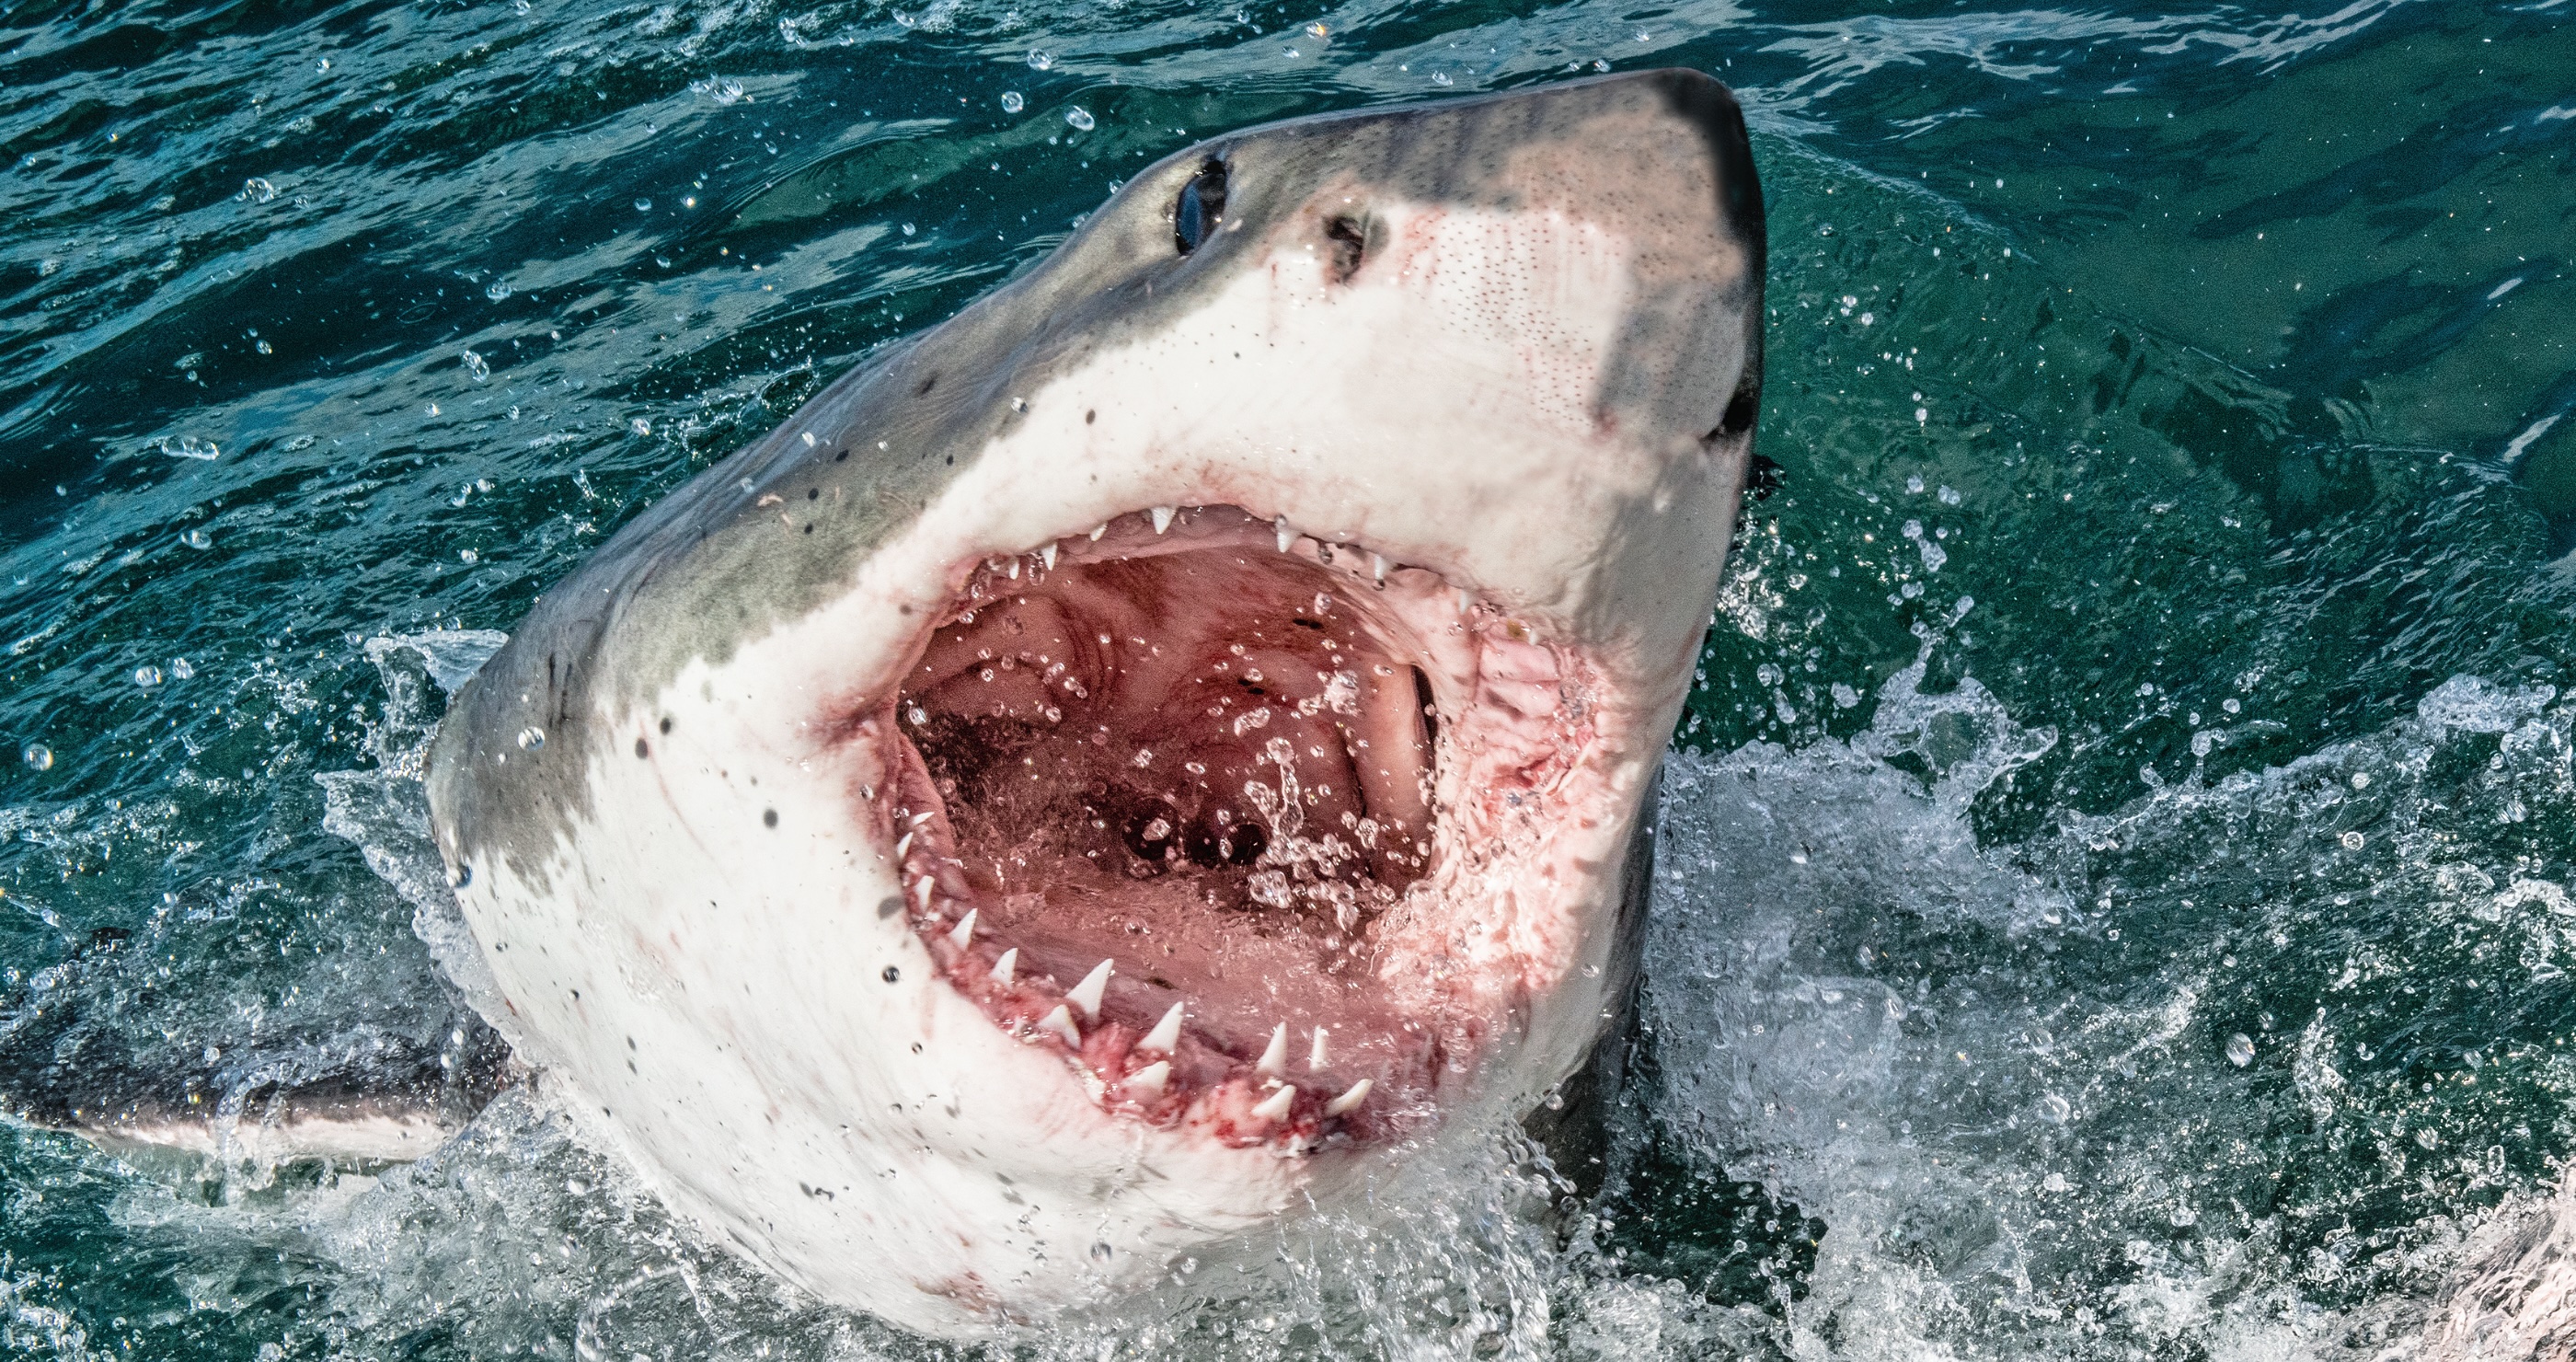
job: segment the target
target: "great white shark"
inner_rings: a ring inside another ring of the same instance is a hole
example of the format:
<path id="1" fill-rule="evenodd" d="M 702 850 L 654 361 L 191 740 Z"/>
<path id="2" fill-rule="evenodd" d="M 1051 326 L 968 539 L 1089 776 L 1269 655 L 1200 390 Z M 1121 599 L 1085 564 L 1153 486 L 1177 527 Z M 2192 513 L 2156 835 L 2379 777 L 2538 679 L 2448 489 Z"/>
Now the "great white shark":
<path id="1" fill-rule="evenodd" d="M 1533 1113 L 1601 1048 L 1637 974 L 1653 784 L 1709 624 L 1761 400 L 1764 207 L 1737 102 L 1707 75 L 1668 69 L 1258 127 L 1195 145 L 1134 176 L 1045 262 L 823 390 L 783 425 L 653 506 L 544 596 L 449 707 L 426 766 L 435 843 L 488 972 L 469 999 L 523 1063 L 557 1081 L 675 1207 L 813 1294 L 931 1333 L 972 1337 L 1150 1282 L 1182 1256 L 1352 1190 L 1440 1132 Z"/>

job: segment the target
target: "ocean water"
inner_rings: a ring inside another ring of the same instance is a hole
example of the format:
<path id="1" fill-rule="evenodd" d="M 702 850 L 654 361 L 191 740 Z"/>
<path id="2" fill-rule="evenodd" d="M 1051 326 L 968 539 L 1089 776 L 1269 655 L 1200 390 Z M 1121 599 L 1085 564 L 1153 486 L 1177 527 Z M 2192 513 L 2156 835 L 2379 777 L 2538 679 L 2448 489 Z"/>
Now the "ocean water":
<path id="1" fill-rule="evenodd" d="M 98 1063 L 214 1072 L 219 1104 L 272 1074 L 350 1072 L 453 1026 L 431 951 L 455 930 L 424 840 L 417 764 L 445 692 L 544 587 L 648 502 L 771 425 L 826 380 L 1046 253 L 1133 168 L 1200 137 L 1260 120 L 1685 63 L 1734 83 L 1753 117 L 1773 229 L 1763 471 L 1668 775 L 1639 1055 L 1597 1196 L 1581 1196 L 1501 1130 L 1390 1181 L 1369 1221 L 1300 1222 L 1149 1297 L 991 1354 L 1033 1358 L 2263 1358 L 2401 1356 L 2461 1273 L 2538 1222 L 2576 1142 L 2576 380 L 2576 9 L 2559 0 L 2070 8 L 1750 1 L 1282 5 L 1111 0 L 619 4 L 601 0 L 31 0 L 0 9 L 0 1035 L 51 1016 Z M 112 1158 L 76 1139 L 0 1123 L 0 1356 L 51 1358 L 912 1358 L 962 1355 L 794 1295 L 679 1224 L 569 1125 L 543 1084 L 507 1094 L 435 1156 L 375 1172 Z"/>

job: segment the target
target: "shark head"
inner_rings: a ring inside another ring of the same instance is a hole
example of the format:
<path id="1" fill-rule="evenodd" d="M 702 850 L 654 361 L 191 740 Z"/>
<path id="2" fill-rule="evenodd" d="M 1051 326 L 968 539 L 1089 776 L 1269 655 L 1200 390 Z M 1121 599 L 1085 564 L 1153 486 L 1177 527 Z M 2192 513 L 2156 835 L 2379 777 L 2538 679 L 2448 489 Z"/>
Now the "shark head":
<path id="1" fill-rule="evenodd" d="M 1524 1113 L 1586 1060 L 1635 967 L 1626 867 L 1708 623 L 1759 403 L 1764 242 L 1760 197 L 1735 101 L 1704 75 L 1664 70 L 1411 109 L 1306 119 L 1217 138 L 1140 172 L 1046 262 L 817 396 L 796 417 L 647 512 L 547 595 L 452 707 L 430 760 L 436 838 L 490 973 L 477 1004 L 528 1060 L 559 1076 L 673 1203 L 812 1292 L 927 1331 L 960 1335 L 1031 1320 L 1159 1275 L 1175 1257 L 1348 1190 L 1399 1149 L 1481 1116 Z"/>

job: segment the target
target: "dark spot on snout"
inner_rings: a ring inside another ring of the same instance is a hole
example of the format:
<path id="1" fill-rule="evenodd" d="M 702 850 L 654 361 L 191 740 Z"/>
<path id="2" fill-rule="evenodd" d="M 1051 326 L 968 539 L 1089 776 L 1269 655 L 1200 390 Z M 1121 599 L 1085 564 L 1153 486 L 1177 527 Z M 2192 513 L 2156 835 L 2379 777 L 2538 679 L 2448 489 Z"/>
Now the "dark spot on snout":
<path id="1" fill-rule="evenodd" d="M 774 828 L 778 825 L 779 817 L 776 809 L 768 809 L 763 812 L 763 822 L 766 827 Z"/>
<path id="2" fill-rule="evenodd" d="M 666 735 L 672 731 L 673 724 L 673 720 L 666 716 L 659 721 L 659 731 Z"/>
<path id="3" fill-rule="evenodd" d="M 899 967 L 893 965 L 889 965 L 884 968 L 881 976 L 886 983 L 891 984 L 898 982 L 900 977 Z"/>
<path id="4" fill-rule="evenodd" d="M 1085 420 L 1086 424 L 1093 424 L 1096 420 L 1096 409 L 1086 411 Z"/>
<path id="5" fill-rule="evenodd" d="M 809 502 L 810 501 L 819 499 L 819 488 L 809 488 L 808 495 Z"/>
<path id="6" fill-rule="evenodd" d="M 646 739 L 639 737 L 636 741 L 634 747 L 636 756 L 640 759 L 649 758 L 650 752 L 648 743 Z"/>
<path id="7" fill-rule="evenodd" d="M 915 388 L 916 396 L 924 396 L 931 392 L 938 380 L 938 376 L 934 373 L 925 377 Z"/>
<path id="8" fill-rule="evenodd" d="M 1340 215 L 1327 220 L 1324 233 L 1329 245 L 1328 267 L 1334 283 L 1347 282 L 1362 265 L 1366 252 L 1367 225 L 1359 219 L 1348 215 Z"/>
<path id="9" fill-rule="evenodd" d="M 877 908 L 877 915 L 881 920 L 890 919 L 902 911 L 902 899 L 897 896 L 889 896 L 881 900 Z"/>
<path id="10" fill-rule="evenodd" d="M 834 462 L 838 463 L 847 460 L 850 450 L 844 449 L 837 452 L 834 457 Z"/>

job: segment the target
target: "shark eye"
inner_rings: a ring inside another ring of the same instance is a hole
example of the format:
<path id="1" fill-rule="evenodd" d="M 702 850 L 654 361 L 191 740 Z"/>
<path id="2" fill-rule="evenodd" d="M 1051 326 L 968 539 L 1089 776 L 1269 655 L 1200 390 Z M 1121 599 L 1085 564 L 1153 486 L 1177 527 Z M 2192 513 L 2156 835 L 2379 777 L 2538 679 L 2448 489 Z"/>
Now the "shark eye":
<path id="1" fill-rule="evenodd" d="M 1226 197 L 1228 173 L 1224 162 L 1210 158 L 1183 188 L 1176 203 L 1173 217 L 1175 242 L 1179 254 L 1188 255 L 1215 229 L 1222 215 Z"/>

